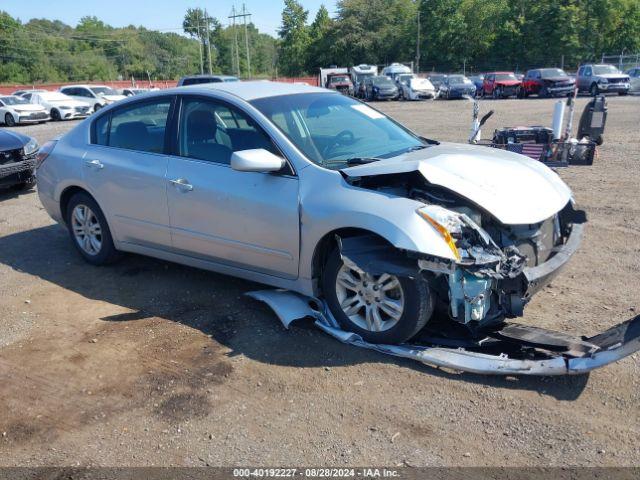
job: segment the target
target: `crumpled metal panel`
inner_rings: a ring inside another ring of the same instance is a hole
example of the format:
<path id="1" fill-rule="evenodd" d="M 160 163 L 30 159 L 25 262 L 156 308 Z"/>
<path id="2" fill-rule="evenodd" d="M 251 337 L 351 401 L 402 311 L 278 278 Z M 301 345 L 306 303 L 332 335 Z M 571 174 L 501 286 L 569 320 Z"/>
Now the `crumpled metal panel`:
<path id="1" fill-rule="evenodd" d="M 296 319 L 314 318 L 317 327 L 342 342 L 348 344 L 403 358 L 413 359 L 429 365 L 472 373 L 498 375 L 538 375 L 542 376 L 582 374 L 615 362 L 640 350 L 640 315 L 587 340 L 597 343 L 601 343 L 604 348 L 593 355 L 581 358 L 567 358 L 561 355 L 546 360 L 531 360 L 510 358 L 506 355 L 492 355 L 466 350 L 462 348 L 452 348 L 405 344 L 399 345 L 390 345 L 374 344 L 364 341 L 359 335 L 342 330 L 322 301 L 285 290 L 263 290 L 246 293 L 250 297 L 267 303 L 274 311 L 286 328 Z M 620 341 L 611 340 L 610 338 L 597 342 L 599 338 L 616 335 Z"/>

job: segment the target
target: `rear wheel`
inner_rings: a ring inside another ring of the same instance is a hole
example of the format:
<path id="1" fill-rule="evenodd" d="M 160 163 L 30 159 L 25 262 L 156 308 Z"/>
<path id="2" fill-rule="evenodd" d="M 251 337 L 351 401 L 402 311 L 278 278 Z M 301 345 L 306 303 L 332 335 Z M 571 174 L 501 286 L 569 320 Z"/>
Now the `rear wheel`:
<path id="1" fill-rule="evenodd" d="M 60 113 L 59 110 L 55 109 L 52 109 L 50 113 L 52 120 L 56 121 L 60 121 L 62 118 Z"/>
<path id="2" fill-rule="evenodd" d="M 12 127 L 16 125 L 16 123 L 14 117 L 10 113 L 6 113 L 5 118 L 5 123 L 7 127 Z"/>
<path id="3" fill-rule="evenodd" d="M 426 281 L 419 277 L 414 279 L 387 274 L 377 276 L 367 274 L 355 265 L 345 265 L 337 249 L 335 249 L 328 258 L 322 280 L 323 291 L 330 310 L 343 329 L 359 334 L 364 340 L 375 343 L 395 344 L 405 342 L 417 334 L 427 323 L 433 312 L 433 300 L 431 291 Z"/>
<path id="4" fill-rule="evenodd" d="M 120 255 L 114 246 L 110 230 L 105 217 L 99 206 L 92 197 L 85 193 L 80 192 L 73 195 L 68 204 L 66 210 L 67 217 L 66 221 L 69 232 L 75 246 L 86 261 L 94 265 L 102 265 L 111 263 L 117 260 Z"/>

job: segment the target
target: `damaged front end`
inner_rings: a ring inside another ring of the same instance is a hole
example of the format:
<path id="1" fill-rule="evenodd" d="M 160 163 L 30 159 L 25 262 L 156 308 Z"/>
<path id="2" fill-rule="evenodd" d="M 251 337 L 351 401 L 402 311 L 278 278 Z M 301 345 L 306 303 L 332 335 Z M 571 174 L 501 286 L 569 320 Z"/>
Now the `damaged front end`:
<path id="1" fill-rule="evenodd" d="M 584 212 L 576 211 L 570 203 L 553 218 L 536 225 L 505 226 L 494 220 L 484 220 L 486 229 L 479 226 L 481 215 L 466 207 L 460 207 L 455 210 L 432 204 L 420 208 L 417 212 L 438 231 L 454 253 L 456 261 L 414 252 L 400 251 L 378 237 L 372 236 L 353 237 L 340 239 L 340 246 L 343 259 L 354 263 L 373 276 L 386 273 L 413 277 L 417 275 L 424 275 L 442 302 L 447 304 L 451 319 L 474 329 L 501 322 L 506 318 L 522 316 L 524 307 L 534 294 L 558 274 L 580 245 L 585 218 Z"/>

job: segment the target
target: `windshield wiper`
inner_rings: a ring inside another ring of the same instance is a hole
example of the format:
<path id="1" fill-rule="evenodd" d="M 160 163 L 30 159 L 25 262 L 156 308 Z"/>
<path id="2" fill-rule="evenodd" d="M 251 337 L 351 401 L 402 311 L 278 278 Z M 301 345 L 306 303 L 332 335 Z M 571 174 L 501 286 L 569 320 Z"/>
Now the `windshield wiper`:
<path id="1" fill-rule="evenodd" d="M 426 145 L 417 145 L 415 146 L 409 147 L 409 148 L 405 150 L 405 153 L 421 150 L 429 147 Z"/>
<path id="2" fill-rule="evenodd" d="M 353 157 L 355 158 L 350 158 L 345 160 L 345 161 L 349 166 L 356 165 L 362 165 L 367 164 L 381 160 L 379 158 L 371 157 Z"/>

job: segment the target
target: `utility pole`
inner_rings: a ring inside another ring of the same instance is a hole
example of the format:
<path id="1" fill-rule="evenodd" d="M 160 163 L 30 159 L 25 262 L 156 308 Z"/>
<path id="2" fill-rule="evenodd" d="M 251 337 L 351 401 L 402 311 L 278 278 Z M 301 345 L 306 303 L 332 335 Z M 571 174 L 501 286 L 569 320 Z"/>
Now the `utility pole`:
<path id="1" fill-rule="evenodd" d="M 208 16 L 207 10 L 205 10 L 205 16 L 206 28 L 207 40 L 208 62 L 208 67 L 209 73 L 211 76 L 212 72 L 212 60 L 211 55 L 210 34 L 210 29 L 209 27 L 210 19 Z"/>
<path id="2" fill-rule="evenodd" d="M 201 29 L 201 21 L 200 10 L 198 10 L 198 34 L 199 44 L 200 66 L 200 73 L 202 74 L 204 73 L 203 60 L 202 42 Z"/>
<path id="3" fill-rule="evenodd" d="M 242 11 L 243 20 L 244 24 L 245 40 L 246 53 L 247 63 L 247 78 L 251 79 L 251 70 L 250 57 L 249 42 L 247 26 L 247 17 L 251 15 L 246 11 L 245 4 L 243 4 Z"/>
<path id="4" fill-rule="evenodd" d="M 250 56 L 247 23 L 246 19 L 252 15 L 247 12 L 244 3 L 243 5 L 241 13 L 236 13 L 235 5 L 232 7 L 232 11 L 229 17 L 232 22 L 232 26 L 234 33 L 235 57 L 237 70 L 237 75 L 240 76 L 240 62 L 239 53 L 238 36 L 236 26 L 236 18 L 241 18 L 243 19 L 245 34 L 245 41 L 247 64 L 247 69 L 248 77 L 251 77 Z M 233 48 L 232 50 L 232 57 L 233 55 Z"/>
<path id="5" fill-rule="evenodd" d="M 419 73 L 420 65 L 420 46 L 421 28 L 420 9 L 422 1 L 418 0 L 417 5 L 417 29 L 416 42 L 415 73 Z"/>

